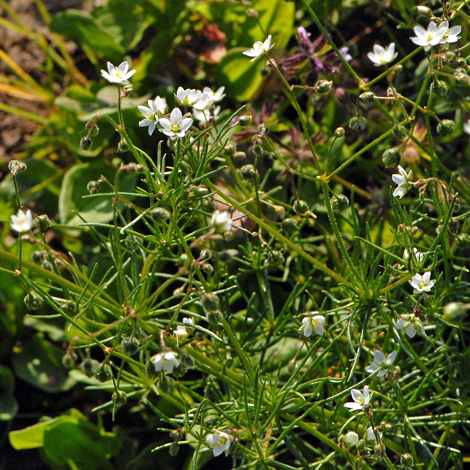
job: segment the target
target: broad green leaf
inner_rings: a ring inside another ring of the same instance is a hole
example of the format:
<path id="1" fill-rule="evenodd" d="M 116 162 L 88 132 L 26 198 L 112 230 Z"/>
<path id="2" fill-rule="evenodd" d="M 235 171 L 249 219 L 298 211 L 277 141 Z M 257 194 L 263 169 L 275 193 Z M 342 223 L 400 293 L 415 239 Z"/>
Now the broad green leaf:
<path id="1" fill-rule="evenodd" d="M 107 166 L 102 161 L 93 161 L 88 163 L 73 166 L 65 175 L 59 200 L 59 212 L 61 223 L 71 226 L 82 224 L 83 220 L 74 213 L 74 211 L 79 213 L 84 220 L 91 223 L 106 223 L 113 219 L 113 196 L 98 196 L 83 198 L 88 195 L 87 184 L 93 180 L 97 180 L 103 175 L 114 184 L 115 176 L 115 171 Z M 134 189 L 137 177 L 135 174 L 121 174 L 119 181 L 119 190 L 131 192 Z M 110 191 L 109 186 L 103 183 L 107 193 Z M 118 208 L 123 208 L 122 203 Z"/>
<path id="2" fill-rule="evenodd" d="M 68 372 L 62 364 L 63 351 L 50 343 L 41 335 L 37 334 L 26 343 L 19 348 L 19 352 L 14 354 L 12 360 L 16 375 L 32 385 L 51 394 L 68 390 L 75 385 L 75 381 L 69 377 Z"/>
<path id="3" fill-rule="evenodd" d="M 72 38 L 78 41 L 82 47 L 89 48 L 101 59 L 105 59 L 115 63 L 118 66 L 126 51 L 122 46 L 117 43 L 113 35 L 102 27 L 96 19 L 86 12 L 70 9 L 59 13 L 52 18 L 49 26 L 52 31 L 60 34 L 66 37 Z"/>
<path id="4" fill-rule="evenodd" d="M 13 431 L 9 433 L 9 440 L 12 447 L 17 450 L 29 449 L 38 448 L 43 446 L 43 437 L 45 429 L 48 424 L 48 420 L 37 424 L 17 431 Z"/>

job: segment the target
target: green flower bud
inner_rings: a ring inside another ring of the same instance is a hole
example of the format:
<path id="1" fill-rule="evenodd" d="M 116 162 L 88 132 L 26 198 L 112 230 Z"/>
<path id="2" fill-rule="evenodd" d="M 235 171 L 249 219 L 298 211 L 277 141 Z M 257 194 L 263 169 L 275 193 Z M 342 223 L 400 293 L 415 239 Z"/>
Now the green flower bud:
<path id="1" fill-rule="evenodd" d="M 173 393 L 173 392 L 175 388 L 175 383 L 174 379 L 166 375 L 162 375 L 160 379 L 158 380 L 156 385 L 158 393 L 162 393 L 169 394 Z"/>
<path id="2" fill-rule="evenodd" d="M 62 365 L 68 369 L 73 369 L 76 367 L 76 363 L 78 358 L 77 354 L 73 351 L 68 351 L 62 358 Z"/>
<path id="3" fill-rule="evenodd" d="M 24 302 L 28 310 L 36 310 L 41 307 L 43 303 L 43 299 L 40 295 L 35 292 L 31 291 L 24 298 Z"/>
<path id="4" fill-rule="evenodd" d="M 385 456 L 386 450 L 386 449 L 383 443 L 378 443 L 374 446 L 374 450 L 377 456 L 381 459 Z"/>
<path id="5" fill-rule="evenodd" d="M 207 187 L 202 186 L 198 186 L 194 188 L 193 193 L 196 198 L 201 198 L 206 197 L 209 193 L 210 192 Z"/>
<path id="6" fill-rule="evenodd" d="M 349 205 L 349 199 L 343 194 L 339 194 L 334 196 L 331 198 L 331 203 L 333 211 L 333 212 L 338 213 L 346 209 Z"/>
<path id="7" fill-rule="evenodd" d="M 83 151 L 86 151 L 90 149 L 92 145 L 92 141 L 87 135 L 80 140 L 80 146 Z"/>
<path id="8" fill-rule="evenodd" d="M 375 94 L 371 92 L 364 92 L 358 97 L 362 100 L 366 102 L 373 102 L 376 98 Z"/>
<path id="9" fill-rule="evenodd" d="M 284 220 L 285 216 L 285 208 L 282 206 L 279 205 L 275 207 L 275 209 L 276 213 L 280 220 Z"/>
<path id="10" fill-rule="evenodd" d="M 54 272 L 54 268 L 52 264 L 49 260 L 44 260 L 41 264 L 41 268 L 51 272 Z"/>
<path id="11" fill-rule="evenodd" d="M 182 353 L 184 354 L 181 354 L 181 363 L 185 365 L 186 368 L 190 368 L 194 367 L 195 363 L 194 359 L 190 356 L 190 355 Z"/>
<path id="12" fill-rule="evenodd" d="M 295 213 L 300 215 L 304 215 L 309 211 L 309 207 L 307 203 L 305 201 L 301 200 L 297 200 L 294 202 L 293 209 Z"/>
<path id="13" fill-rule="evenodd" d="M 268 253 L 268 255 L 267 260 L 269 265 L 274 266 L 278 266 L 283 264 L 284 262 L 284 258 L 283 254 L 279 251 L 277 250 L 273 250 Z"/>
<path id="14" fill-rule="evenodd" d="M 326 93 L 332 88 L 333 82 L 328 80 L 321 80 L 317 82 L 315 86 L 317 92 L 322 94 Z"/>
<path id="15" fill-rule="evenodd" d="M 38 251 L 34 251 L 31 255 L 31 261 L 35 264 L 39 264 L 47 258 L 48 254 L 48 252 L 43 250 L 36 250 Z"/>
<path id="16" fill-rule="evenodd" d="M 407 453 L 401 455 L 400 460 L 401 465 L 407 469 L 411 469 L 414 465 L 414 460 L 411 454 Z"/>
<path id="17" fill-rule="evenodd" d="M 438 133 L 443 135 L 444 137 L 453 133 L 455 129 L 455 122 L 452 120 L 448 119 L 444 119 L 443 121 L 438 124 L 437 129 Z"/>
<path id="18" fill-rule="evenodd" d="M 382 155 L 382 158 L 383 162 L 387 168 L 394 167 L 396 167 L 400 163 L 402 155 L 399 149 L 397 148 L 392 148 L 385 150 Z"/>
<path id="19" fill-rule="evenodd" d="M 173 376 L 178 379 L 179 378 L 181 378 L 185 375 L 187 371 L 187 369 L 184 364 L 180 363 L 179 365 L 173 368 Z"/>
<path id="20" fill-rule="evenodd" d="M 151 210 L 150 213 L 152 217 L 156 222 L 161 224 L 166 222 L 166 221 L 170 219 L 170 215 L 169 211 L 164 208 L 160 207 L 158 207 Z"/>
<path id="21" fill-rule="evenodd" d="M 121 93 L 121 98 L 124 98 L 130 95 L 133 91 L 133 84 L 126 80 L 126 81 L 121 82 L 123 83 L 123 87 Z"/>
<path id="22" fill-rule="evenodd" d="M 127 394 L 123 391 L 118 391 L 113 393 L 112 398 L 113 403 L 116 408 L 119 408 L 123 406 L 127 403 Z"/>
<path id="23" fill-rule="evenodd" d="M 337 138 L 343 137 L 345 134 L 345 129 L 343 127 L 339 127 L 335 129 L 334 136 Z"/>
<path id="24" fill-rule="evenodd" d="M 41 232 L 45 232 L 46 231 L 51 227 L 52 227 L 52 223 L 49 218 L 46 214 L 45 214 L 38 216 L 36 219 L 37 225 Z"/>
<path id="25" fill-rule="evenodd" d="M 367 126 L 367 121 L 364 117 L 358 116 L 357 116 L 350 119 L 349 124 L 350 128 L 357 131 L 364 130 Z"/>
<path id="26" fill-rule="evenodd" d="M 9 171 L 11 172 L 12 176 L 16 176 L 17 173 L 21 172 L 26 171 L 27 167 L 28 166 L 24 163 L 17 160 L 11 160 L 8 164 Z"/>
<path id="27" fill-rule="evenodd" d="M 91 194 L 95 194 L 99 192 L 100 188 L 100 184 L 96 181 L 90 181 L 87 185 L 87 191 Z"/>
<path id="28" fill-rule="evenodd" d="M 234 143 L 230 142 L 228 142 L 225 146 L 224 151 L 229 155 L 227 156 L 233 157 L 236 151 L 236 147 Z"/>
<path id="29" fill-rule="evenodd" d="M 211 325 L 217 326 L 221 320 L 222 318 L 221 313 L 217 311 L 209 312 L 211 311 L 206 311 L 206 317 L 208 321 Z"/>
<path id="30" fill-rule="evenodd" d="M 259 132 L 264 135 L 268 134 L 270 129 L 269 128 L 266 124 L 262 123 L 258 126 L 258 132 Z"/>
<path id="31" fill-rule="evenodd" d="M 126 355 L 131 356 L 137 353 L 141 345 L 137 338 L 128 336 L 122 339 L 121 344 L 122 352 Z"/>
<path id="32" fill-rule="evenodd" d="M 297 229 L 297 225 L 298 225 L 296 220 L 292 218 L 286 218 L 288 219 L 284 219 L 282 223 L 282 228 L 286 233 L 290 234 L 294 233 Z"/>
<path id="33" fill-rule="evenodd" d="M 215 294 L 211 293 L 207 293 L 203 295 L 202 300 L 202 305 L 205 311 L 208 312 L 216 312 L 219 308 L 220 302 L 219 297 Z"/>
<path id="34" fill-rule="evenodd" d="M 468 309 L 470 308 L 470 304 L 464 304 L 460 302 L 450 302 L 444 307 L 443 312 L 443 317 L 446 321 L 453 322 L 458 321 L 464 318 L 467 314 Z"/>
<path id="35" fill-rule="evenodd" d="M 160 376 L 160 372 L 157 372 L 155 369 L 155 364 L 151 361 L 147 361 L 145 364 L 145 370 L 148 377 L 151 378 L 159 377 Z"/>
<path id="36" fill-rule="evenodd" d="M 448 87 L 446 83 L 446 82 L 440 80 L 436 80 L 431 84 L 432 91 L 436 93 L 437 95 L 441 97 L 445 97 L 448 93 Z"/>
<path id="37" fill-rule="evenodd" d="M 239 118 L 238 124 L 241 126 L 246 126 L 251 122 L 252 118 L 252 117 L 248 115 L 245 115 Z"/>
<path id="38" fill-rule="evenodd" d="M 255 143 L 253 146 L 252 151 L 255 156 L 260 157 L 263 155 L 264 155 L 264 151 L 263 146 L 258 143 Z"/>
<path id="39" fill-rule="evenodd" d="M 449 222 L 447 227 L 449 232 L 450 233 L 455 236 L 459 234 L 461 230 L 462 226 L 462 225 L 459 221 L 452 218 L 451 218 Z"/>
<path id="40" fill-rule="evenodd" d="M 209 275 L 213 273 L 214 269 L 212 265 L 208 263 L 203 263 L 201 266 L 202 271 L 207 274 Z"/>
<path id="41" fill-rule="evenodd" d="M 406 138 L 408 136 L 406 128 L 402 125 L 397 125 L 396 127 L 395 125 L 392 131 L 393 136 L 398 140 L 402 140 Z"/>
<path id="42" fill-rule="evenodd" d="M 251 8 L 249 8 L 246 12 L 247 16 L 250 17 L 257 19 L 258 19 L 259 15 L 257 11 Z"/>
<path id="43" fill-rule="evenodd" d="M 118 152 L 124 153 L 129 151 L 129 147 L 125 139 L 121 139 L 118 145 L 118 149 L 117 147 Z"/>
<path id="44" fill-rule="evenodd" d="M 169 451 L 170 456 L 174 457 L 178 454 L 180 445 L 176 442 L 172 442 L 170 446 Z"/>
<path id="45" fill-rule="evenodd" d="M 254 166 L 252 164 L 248 164 L 243 166 L 242 166 L 239 171 L 243 179 L 250 179 L 257 174 Z"/>
<path id="46" fill-rule="evenodd" d="M 98 381 L 102 383 L 111 380 L 112 375 L 112 371 L 110 366 L 107 364 L 105 365 L 101 365 L 95 376 Z"/>
<path id="47" fill-rule="evenodd" d="M 99 128 L 94 119 L 92 119 L 88 121 L 85 127 L 88 131 L 88 136 L 91 137 L 96 137 L 99 133 Z"/>
<path id="48" fill-rule="evenodd" d="M 97 372 L 100 365 L 98 361 L 93 359 L 87 358 L 85 359 L 84 359 L 80 366 L 80 367 L 82 371 L 87 377 L 91 377 L 95 376 L 96 372 Z"/>
<path id="49" fill-rule="evenodd" d="M 425 6 L 417 6 L 417 11 L 420 15 L 428 17 L 432 15 L 432 13 L 431 9 Z"/>
<path id="50" fill-rule="evenodd" d="M 178 258 L 177 263 L 180 266 L 186 266 L 189 260 L 188 255 L 187 255 L 184 253 Z"/>

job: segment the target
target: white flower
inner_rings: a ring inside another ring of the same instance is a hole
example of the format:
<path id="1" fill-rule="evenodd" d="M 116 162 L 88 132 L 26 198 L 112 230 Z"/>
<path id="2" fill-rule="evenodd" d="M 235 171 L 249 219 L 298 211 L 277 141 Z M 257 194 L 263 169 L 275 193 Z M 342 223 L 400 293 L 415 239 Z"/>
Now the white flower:
<path id="1" fill-rule="evenodd" d="M 10 224 L 11 229 L 19 233 L 24 233 L 29 231 L 32 227 L 34 222 L 33 217 L 31 210 L 24 211 L 19 209 L 17 215 L 11 215 L 11 226 Z"/>
<path id="2" fill-rule="evenodd" d="M 414 177 L 411 169 L 408 173 L 398 164 L 398 170 L 400 174 L 396 174 L 392 175 L 392 181 L 399 186 L 393 191 L 393 196 L 397 197 L 402 198 L 410 188 L 412 184 L 411 184 L 410 180 Z"/>
<path id="3" fill-rule="evenodd" d="M 205 442 L 208 447 L 212 449 L 215 457 L 220 456 L 224 451 L 227 457 L 233 437 L 224 432 L 218 432 L 211 434 L 207 436 Z"/>
<path id="4" fill-rule="evenodd" d="M 345 407 L 350 409 L 350 411 L 361 410 L 368 406 L 370 402 L 369 386 L 366 385 L 363 390 L 363 393 L 356 389 L 351 390 L 351 394 L 354 402 L 348 402 L 344 404 Z"/>
<path id="5" fill-rule="evenodd" d="M 413 314 L 408 321 L 404 319 L 399 319 L 395 324 L 395 329 L 405 329 L 407 335 L 412 339 L 416 334 L 418 328 L 423 335 L 425 332 L 423 326 L 418 318 Z"/>
<path id="6" fill-rule="evenodd" d="M 380 370 L 376 377 L 381 377 L 385 376 L 388 371 L 388 367 L 393 364 L 397 354 L 397 351 L 394 351 L 386 357 L 381 351 L 375 349 L 374 356 L 374 361 L 368 366 L 365 369 L 367 372 L 372 374 L 378 370 Z"/>
<path id="7" fill-rule="evenodd" d="M 225 95 L 224 92 L 225 87 L 221 86 L 216 92 L 214 92 L 210 89 L 212 88 L 206 87 L 203 88 L 203 94 L 205 95 L 214 103 L 221 101 Z"/>
<path id="8" fill-rule="evenodd" d="M 232 220 L 230 216 L 229 212 L 225 211 L 222 212 L 218 210 L 213 212 L 210 221 L 210 226 L 215 229 L 216 232 L 221 233 L 231 230 L 232 226 Z"/>
<path id="9" fill-rule="evenodd" d="M 419 292 L 426 292 L 431 290 L 435 283 L 435 280 L 430 280 L 431 273 L 426 271 L 423 275 L 417 274 L 412 278 L 409 282 L 412 286 L 415 289 Z"/>
<path id="10" fill-rule="evenodd" d="M 468 134 L 470 134 L 470 118 L 463 126 L 463 130 Z"/>
<path id="11" fill-rule="evenodd" d="M 451 28 L 449 28 L 449 23 L 448 21 L 444 21 L 439 25 L 438 30 L 444 30 L 444 33 L 440 42 L 440 44 L 448 44 L 457 42 L 460 38 L 457 36 L 461 33 L 462 27 L 460 26 L 455 26 Z"/>
<path id="12" fill-rule="evenodd" d="M 312 317 L 310 316 L 303 318 L 302 322 L 303 326 L 299 329 L 302 331 L 304 336 L 308 337 L 312 335 L 313 331 L 318 335 L 323 335 L 324 329 L 325 317 L 320 315 L 316 315 Z"/>
<path id="13" fill-rule="evenodd" d="M 423 261 L 426 254 L 420 251 L 415 247 L 413 247 L 413 251 L 412 256 L 414 256 L 415 259 L 418 264 L 421 264 Z M 408 250 L 406 249 L 405 248 L 403 258 L 404 256 L 404 260 L 407 260 L 410 256 L 410 254 Z"/>
<path id="14" fill-rule="evenodd" d="M 168 352 L 163 354 L 159 353 L 152 358 L 155 368 L 156 372 L 159 372 L 163 370 L 172 373 L 174 367 L 178 367 L 180 363 L 173 352 Z"/>
<path id="15" fill-rule="evenodd" d="M 184 89 L 180 86 L 177 90 L 175 97 L 177 101 L 180 105 L 188 107 L 189 106 L 194 106 L 202 98 L 202 92 L 198 90 L 192 89 Z"/>
<path id="16" fill-rule="evenodd" d="M 178 108 L 174 108 L 170 115 L 170 119 L 164 118 L 160 118 L 159 121 L 161 127 L 160 131 L 171 138 L 171 139 L 175 139 L 176 137 L 183 138 L 188 130 L 191 126 L 194 120 L 190 118 L 183 118 L 181 110 Z"/>
<path id="17" fill-rule="evenodd" d="M 270 50 L 271 50 L 274 45 L 273 43 L 271 46 L 271 41 L 272 37 L 270 34 L 267 39 L 263 42 L 259 41 L 255 42 L 252 49 L 243 52 L 243 54 L 249 57 L 252 57 L 251 61 L 255 60 L 262 55 Z"/>
<path id="18" fill-rule="evenodd" d="M 159 119 L 162 116 L 167 112 L 168 107 L 165 98 L 157 96 L 155 100 L 148 100 L 149 107 L 142 106 L 138 106 L 139 110 L 145 118 L 139 122 L 139 127 L 149 127 L 148 131 L 151 136 L 155 129 Z"/>
<path id="19" fill-rule="evenodd" d="M 198 110 L 195 108 L 193 108 L 192 116 L 198 121 L 205 123 L 209 122 L 210 120 L 214 118 L 219 114 L 220 110 L 220 106 L 217 106 L 216 108 L 211 111 L 210 109 Z"/>
<path id="20" fill-rule="evenodd" d="M 351 431 L 347 433 L 344 439 L 344 442 L 350 447 L 356 446 L 359 440 L 359 438 L 358 434 L 352 431 Z"/>
<path id="21" fill-rule="evenodd" d="M 368 427 L 366 431 L 365 437 L 366 437 L 365 441 L 377 441 L 375 433 L 372 427 Z M 378 434 L 379 434 L 379 438 L 382 439 L 383 435 L 383 433 L 379 431 Z"/>
<path id="22" fill-rule="evenodd" d="M 368 55 L 369 59 L 373 62 L 375 66 L 385 65 L 391 62 L 396 58 L 398 53 L 395 53 L 395 45 L 393 42 L 386 48 L 381 47 L 383 46 L 377 45 L 373 45 L 373 53 L 369 51 Z"/>
<path id="23" fill-rule="evenodd" d="M 118 67 L 116 67 L 108 61 L 107 64 L 108 72 L 101 70 L 101 75 L 107 80 L 112 83 L 118 84 L 132 77 L 136 71 L 134 70 L 128 72 L 129 65 L 127 61 L 122 62 Z"/>
<path id="24" fill-rule="evenodd" d="M 416 35 L 415 37 L 411 37 L 412 42 L 419 46 L 423 46 L 427 50 L 432 46 L 439 44 L 447 31 L 443 28 L 438 28 L 435 22 L 431 21 L 428 26 L 426 31 L 422 26 L 416 26 L 413 28 Z"/>
<path id="25" fill-rule="evenodd" d="M 191 318 L 183 318 L 183 323 L 188 326 L 180 325 L 178 325 L 176 330 L 174 331 L 174 335 L 177 336 L 187 336 L 192 332 L 194 324 L 194 320 Z"/>

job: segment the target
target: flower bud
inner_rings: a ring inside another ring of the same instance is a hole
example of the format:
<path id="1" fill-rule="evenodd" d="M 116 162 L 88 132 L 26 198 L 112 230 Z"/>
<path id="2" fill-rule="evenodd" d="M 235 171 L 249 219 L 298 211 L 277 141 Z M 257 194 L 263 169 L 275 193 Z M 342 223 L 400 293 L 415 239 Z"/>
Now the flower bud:
<path id="1" fill-rule="evenodd" d="M 81 369 L 84 374 L 88 377 L 93 377 L 96 373 L 97 372 L 100 365 L 98 361 L 93 359 L 87 358 L 85 359 L 84 359 L 80 366 Z"/>
<path id="2" fill-rule="evenodd" d="M 188 262 L 189 259 L 187 254 L 184 253 L 178 258 L 177 263 L 180 266 L 186 266 Z"/>
<path id="3" fill-rule="evenodd" d="M 295 219 L 291 218 L 286 218 L 288 219 L 284 219 L 282 223 L 282 228 L 286 233 L 290 234 L 294 233 L 297 229 L 297 222 Z"/>
<path id="4" fill-rule="evenodd" d="M 385 456 L 386 449 L 383 443 L 378 443 L 374 446 L 374 450 L 377 456 L 381 459 Z"/>
<path id="5" fill-rule="evenodd" d="M 321 80 L 317 82 L 315 86 L 317 92 L 322 94 L 326 93 L 332 88 L 333 82 L 328 80 Z"/>
<path id="6" fill-rule="evenodd" d="M 16 176 L 17 173 L 21 172 L 26 171 L 27 167 L 28 166 L 24 163 L 17 160 L 11 160 L 8 164 L 9 171 L 11 172 L 12 176 Z"/>
<path id="7" fill-rule="evenodd" d="M 198 186 L 194 188 L 193 193 L 196 198 L 201 198 L 205 197 L 209 194 L 209 190 L 206 187 L 202 186 Z"/>
<path id="8" fill-rule="evenodd" d="M 258 126 L 258 132 L 259 132 L 263 135 L 264 135 L 268 134 L 270 129 L 269 128 L 266 124 L 262 123 Z"/>
<path id="9" fill-rule="evenodd" d="M 187 372 L 187 368 L 181 362 L 179 365 L 174 367 L 172 372 L 174 377 L 178 379 L 178 378 L 182 378 L 186 373 Z"/>
<path id="10" fill-rule="evenodd" d="M 238 160 L 242 160 L 246 158 L 246 153 L 242 151 L 236 151 L 233 155 L 233 159 Z"/>
<path id="11" fill-rule="evenodd" d="M 213 273 L 214 269 L 212 265 L 208 263 L 202 263 L 201 268 L 204 273 L 209 275 Z"/>
<path id="12" fill-rule="evenodd" d="M 246 179 L 250 179 L 257 174 L 254 166 L 252 164 L 248 164 L 243 166 L 239 170 L 242 177 L 242 178 Z"/>
<path id="13" fill-rule="evenodd" d="M 274 266 L 278 266 L 283 264 L 284 262 L 284 258 L 283 253 L 277 250 L 273 250 L 268 253 L 268 255 L 267 260 L 269 265 Z"/>
<path id="14" fill-rule="evenodd" d="M 231 262 L 233 259 L 238 253 L 238 251 L 234 249 L 228 249 L 219 253 L 218 257 L 219 261 L 223 263 L 223 264 L 227 264 Z"/>
<path id="15" fill-rule="evenodd" d="M 51 272 L 54 272 L 54 268 L 52 264 L 49 260 L 44 260 L 41 264 L 40 266 L 41 268 Z"/>
<path id="16" fill-rule="evenodd" d="M 98 381 L 102 383 L 107 382 L 105 381 L 111 380 L 112 375 L 112 371 L 110 366 L 107 364 L 103 365 L 101 365 L 95 376 Z"/>
<path id="17" fill-rule="evenodd" d="M 255 156 L 260 157 L 263 155 L 264 155 L 264 151 L 263 146 L 259 143 L 255 143 L 252 148 L 252 151 Z"/>
<path id="18" fill-rule="evenodd" d="M 122 391 L 118 391 L 113 393 L 112 398 L 113 403 L 116 408 L 119 408 L 123 406 L 127 403 L 127 394 Z"/>
<path id="19" fill-rule="evenodd" d="M 462 319 L 466 316 L 467 312 L 470 307 L 470 304 L 464 304 L 460 302 L 451 302 L 444 306 L 443 313 L 443 318 L 447 321 L 453 322 L 458 321 Z"/>
<path id="20" fill-rule="evenodd" d="M 276 213 L 280 220 L 284 220 L 285 216 L 285 210 L 283 206 L 279 205 L 275 207 L 275 209 Z"/>
<path id="21" fill-rule="evenodd" d="M 131 356 L 137 353 L 141 345 L 137 338 L 128 336 L 122 339 L 121 344 L 122 352 L 126 355 Z"/>
<path id="22" fill-rule="evenodd" d="M 94 194 L 98 193 L 100 188 L 100 184 L 96 181 L 90 181 L 87 185 L 87 190 L 90 194 Z"/>
<path id="23" fill-rule="evenodd" d="M 376 98 L 375 94 L 371 92 L 364 92 L 358 97 L 362 100 L 366 102 L 373 102 Z"/>
<path id="24" fill-rule="evenodd" d="M 406 469 L 411 469 L 414 465 L 414 460 L 411 454 L 407 453 L 401 455 L 400 460 L 401 465 Z"/>
<path id="25" fill-rule="evenodd" d="M 37 225 L 41 232 L 45 232 L 46 231 L 51 227 L 52 227 L 52 223 L 47 215 L 44 214 L 39 216 L 36 219 Z"/>
<path id="26" fill-rule="evenodd" d="M 339 127 L 335 129 L 334 136 L 337 138 L 343 137 L 345 134 L 345 129 L 343 127 Z"/>
<path id="27" fill-rule="evenodd" d="M 425 6 L 417 6 L 417 10 L 419 14 L 423 16 L 427 16 L 427 17 L 432 15 L 432 13 L 431 9 Z"/>
<path id="28" fill-rule="evenodd" d="M 399 149 L 397 148 L 392 148 L 385 150 L 382 155 L 382 158 L 383 162 L 387 168 L 394 167 L 395 167 L 400 163 L 402 155 Z"/>
<path id="29" fill-rule="evenodd" d="M 145 364 L 145 370 L 148 377 L 151 378 L 159 377 L 160 376 L 160 372 L 157 372 L 155 369 L 155 364 L 151 361 L 147 361 Z"/>
<path id="30" fill-rule="evenodd" d="M 40 295 L 35 292 L 31 291 L 24 298 L 24 302 L 28 310 L 36 310 L 41 307 L 43 303 L 43 299 Z"/>
<path id="31" fill-rule="evenodd" d="M 453 133 L 455 129 L 455 122 L 452 120 L 448 119 L 444 119 L 438 124 L 437 129 L 438 133 L 443 135 L 444 137 Z"/>
<path id="32" fill-rule="evenodd" d="M 448 224 L 447 228 L 449 232 L 450 233 L 455 236 L 456 235 L 457 235 L 461 232 L 462 226 L 461 222 L 452 218 L 451 218 Z"/>
<path id="33" fill-rule="evenodd" d="M 130 95 L 133 91 L 133 85 L 127 80 L 123 82 L 123 87 L 121 93 L 121 98 L 124 98 Z"/>
<path id="34" fill-rule="evenodd" d="M 86 151 L 90 149 L 92 145 L 92 141 L 88 136 L 84 136 L 86 137 L 81 138 L 80 142 L 80 146 L 83 151 Z"/>
<path id="35" fill-rule="evenodd" d="M 169 394 L 173 393 L 173 392 L 175 388 L 175 383 L 174 379 L 166 375 L 162 375 L 159 380 L 158 380 L 156 385 L 158 393 L 162 393 Z"/>
<path id="36" fill-rule="evenodd" d="M 258 19 L 259 15 L 257 11 L 252 8 L 248 8 L 250 9 L 247 9 L 246 13 L 248 17 L 252 17 L 253 18 Z"/>
<path id="37" fill-rule="evenodd" d="M 202 305 L 205 311 L 208 312 L 216 312 L 219 308 L 220 302 L 219 297 L 215 294 L 211 293 L 207 293 L 203 295 L 202 300 Z"/>
<path id="38" fill-rule="evenodd" d="M 228 142 L 225 146 L 224 149 L 228 156 L 233 157 L 236 151 L 236 147 L 232 142 Z"/>
<path id="39" fill-rule="evenodd" d="M 165 223 L 169 218 L 170 220 L 170 213 L 165 208 L 161 207 L 158 207 L 151 210 L 150 213 L 152 217 L 156 222 L 160 224 Z"/>
<path id="40" fill-rule="evenodd" d="M 333 211 L 333 212 L 338 213 L 346 209 L 349 205 L 349 199 L 343 194 L 339 194 L 334 196 L 331 198 L 331 203 Z"/>
<path id="41" fill-rule="evenodd" d="M 220 321 L 221 321 L 222 317 L 220 312 L 216 311 L 210 312 L 211 311 L 206 311 L 206 317 L 208 321 L 211 325 L 217 326 Z"/>
<path id="42" fill-rule="evenodd" d="M 296 214 L 303 215 L 307 213 L 309 209 L 309 207 L 307 203 L 303 200 L 297 200 L 294 202 L 293 209 Z"/>
<path id="43" fill-rule="evenodd" d="M 125 139 L 121 139 L 118 145 L 118 149 L 117 147 L 118 152 L 124 153 L 129 151 L 129 147 Z"/>
<path id="44" fill-rule="evenodd" d="M 88 131 L 88 136 L 91 137 L 95 137 L 97 136 L 99 132 L 99 128 L 97 124 L 96 123 L 95 119 L 92 119 L 87 122 L 85 127 Z"/>
<path id="45" fill-rule="evenodd" d="M 247 126 L 251 121 L 252 117 L 248 115 L 245 115 L 239 118 L 238 124 L 241 126 Z"/>
<path id="46" fill-rule="evenodd" d="M 62 365 L 68 369 L 74 369 L 76 365 L 76 362 L 78 358 L 77 354 L 72 350 L 68 352 L 62 357 Z"/>
<path id="47" fill-rule="evenodd" d="M 441 97 L 445 97 L 448 93 L 448 87 L 446 83 L 446 82 L 439 80 L 435 80 L 432 84 L 431 88 L 437 95 Z"/>
<path id="48" fill-rule="evenodd" d="M 367 121 L 364 117 L 358 116 L 354 116 L 356 117 L 351 118 L 349 122 L 349 126 L 354 130 L 358 131 L 360 130 L 364 130 L 367 126 Z"/>
<path id="49" fill-rule="evenodd" d="M 396 127 L 395 125 L 392 131 L 393 136 L 398 140 L 402 140 L 406 138 L 408 136 L 406 128 L 402 125 L 397 125 Z"/>
<path id="50" fill-rule="evenodd" d="M 181 354 L 181 363 L 185 365 L 186 368 L 190 368 L 194 367 L 195 363 L 194 359 L 190 356 L 190 355 L 182 353 L 184 354 Z"/>

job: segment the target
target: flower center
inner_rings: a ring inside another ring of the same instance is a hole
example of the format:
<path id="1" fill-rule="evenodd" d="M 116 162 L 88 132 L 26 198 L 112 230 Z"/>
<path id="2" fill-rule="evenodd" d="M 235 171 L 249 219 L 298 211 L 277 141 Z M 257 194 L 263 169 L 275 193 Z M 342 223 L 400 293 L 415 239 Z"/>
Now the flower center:
<path id="1" fill-rule="evenodd" d="M 181 129 L 181 125 L 177 123 L 172 123 L 172 131 L 175 133 L 179 132 Z"/>
<path id="2" fill-rule="evenodd" d="M 421 282 L 419 285 L 420 288 L 422 288 L 426 287 L 427 284 L 425 282 Z"/>

